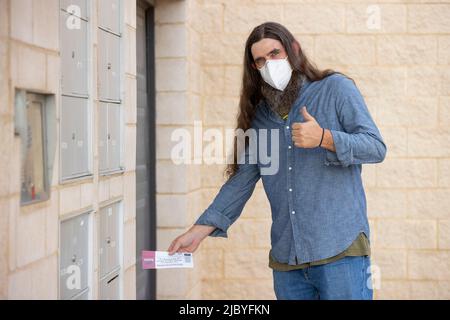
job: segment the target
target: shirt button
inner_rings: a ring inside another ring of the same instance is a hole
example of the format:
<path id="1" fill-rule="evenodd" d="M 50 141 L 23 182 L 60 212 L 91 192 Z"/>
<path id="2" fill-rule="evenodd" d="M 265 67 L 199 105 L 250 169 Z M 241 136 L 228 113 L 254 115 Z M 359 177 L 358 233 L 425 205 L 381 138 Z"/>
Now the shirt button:
<path id="1" fill-rule="evenodd" d="M 291 127 L 287 126 L 286 125 L 286 129 L 289 129 Z"/>
<path id="2" fill-rule="evenodd" d="M 289 191 L 292 192 L 292 188 L 289 188 Z"/>
<path id="3" fill-rule="evenodd" d="M 288 148 L 291 149 L 293 147 L 289 145 Z"/>
<path id="4" fill-rule="evenodd" d="M 295 211 L 292 211 L 292 214 L 295 214 Z"/>
<path id="5" fill-rule="evenodd" d="M 292 167 L 289 167 L 289 170 L 292 170 Z"/>

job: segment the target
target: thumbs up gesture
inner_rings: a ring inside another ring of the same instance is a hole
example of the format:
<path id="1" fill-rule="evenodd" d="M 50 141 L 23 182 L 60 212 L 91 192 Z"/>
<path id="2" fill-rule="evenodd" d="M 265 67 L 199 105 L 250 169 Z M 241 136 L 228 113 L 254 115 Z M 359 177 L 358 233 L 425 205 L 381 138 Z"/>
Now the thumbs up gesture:
<path id="1" fill-rule="evenodd" d="M 323 130 L 317 122 L 314 117 L 309 114 L 305 105 L 299 110 L 306 122 L 298 122 L 292 124 L 292 139 L 296 147 L 309 148 L 313 148 L 317 147 L 320 143 L 322 136 Z"/>

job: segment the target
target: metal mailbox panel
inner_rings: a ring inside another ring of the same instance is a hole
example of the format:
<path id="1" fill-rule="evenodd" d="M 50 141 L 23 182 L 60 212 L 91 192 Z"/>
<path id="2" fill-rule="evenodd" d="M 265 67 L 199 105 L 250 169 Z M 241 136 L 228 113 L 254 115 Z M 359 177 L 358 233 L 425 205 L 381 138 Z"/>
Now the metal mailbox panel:
<path id="1" fill-rule="evenodd" d="M 76 161 L 74 168 L 75 169 L 75 173 L 80 175 L 89 173 L 89 147 L 90 125 L 89 117 L 88 112 L 87 99 L 79 99 L 83 102 L 78 104 L 74 110 L 73 119 L 75 127 L 76 132 L 75 147 L 75 154 L 74 158 Z"/>
<path id="2" fill-rule="evenodd" d="M 120 104 L 116 104 L 110 103 L 108 111 L 108 139 L 109 137 L 108 149 L 109 169 L 120 169 L 120 159 L 121 151 L 120 153 L 121 145 L 121 129 Z"/>
<path id="3" fill-rule="evenodd" d="M 79 175 L 88 173 L 89 169 L 89 139 L 90 129 L 88 111 L 88 99 L 73 97 L 62 96 L 61 117 L 61 141 L 60 145 L 61 151 L 61 168 L 63 180 Z"/>
<path id="4" fill-rule="evenodd" d="M 100 210 L 99 219 L 98 231 L 99 237 L 99 246 L 98 250 L 99 260 L 99 273 L 100 277 L 104 277 L 108 272 L 108 266 L 109 256 L 108 258 L 109 253 L 107 241 L 108 233 L 108 222 L 107 215 L 109 207 L 105 207 Z"/>
<path id="5" fill-rule="evenodd" d="M 74 24 L 70 24 L 70 19 L 75 19 L 64 12 L 61 12 L 61 69 L 62 78 L 61 76 L 62 93 L 70 95 L 88 95 L 88 83 L 87 78 L 88 74 L 87 51 L 87 22 L 79 19 L 79 21 Z"/>
<path id="6" fill-rule="evenodd" d="M 75 153 L 73 140 L 76 133 L 73 120 L 72 110 L 74 110 L 75 104 L 75 98 L 67 97 L 63 96 L 61 106 L 60 146 L 61 152 L 61 167 L 62 177 L 65 178 L 72 176 L 74 172 L 74 157 Z"/>
<path id="7" fill-rule="evenodd" d="M 108 45 L 108 53 L 110 66 L 108 84 L 109 88 L 108 89 L 109 99 L 117 101 L 121 100 L 120 99 L 120 42 L 121 38 L 117 36 L 112 34 L 108 34 L 109 38 Z"/>
<path id="8" fill-rule="evenodd" d="M 99 14 L 99 25 L 104 28 L 112 32 L 119 34 L 121 30 L 120 29 L 120 14 L 121 10 L 120 5 L 120 0 L 99 0 L 99 4 L 98 8 Z"/>
<path id="9" fill-rule="evenodd" d="M 60 3 L 61 9 L 62 9 L 78 17 L 85 18 L 87 18 L 87 10 L 88 6 L 87 4 L 87 0 L 61 0 Z"/>
<path id="10" fill-rule="evenodd" d="M 99 299 L 102 300 L 119 300 L 120 298 L 120 274 L 115 274 L 100 281 L 99 290 Z"/>
<path id="11" fill-rule="evenodd" d="M 74 218 L 61 222 L 60 235 L 60 299 L 69 299 L 80 293 L 88 287 L 89 241 L 89 213 L 85 213 Z"/>
<path id="12" fill-rule="evenodd" d="M 109 257 L 108 266 L 110 267 L 110 271 L 114 270 L 120 266 L 119 245 L 120 233 L 119 229 L 120 227 L 119 221 L 120 211 L 120 203 L 116 203 L 111 206 L 112 211 L 111 209 L 108 213 L 108 236 L 110 240 L 109 247 L 109 252 L 108 259 Z"/>
<path id="13" fill-rule="evenodd" d="M 104 171 L 108 169 L 108 111 L 108 104 L 106 103 L 100 102 L 99 105 L 99 163 L 99 170 Z"/>
<path id="14" fill-rule="evenodd" d="M 98 59 L 98 86 L 100 99 L 119 101 L 120 99 L 120 37 L 103 30 L 99 30 Z"/>
<path id="15" fill-rule="evenodd" d="M 98 94 L 101 99 L 108 99 L 108 83 L 109 73 L 110 65 L 109 67 L 108 46 L 108 32 L 101 30 L 99 30 L 98 37 Z"/>
<path id="16" fill-rule="evenodd" d="M 119 217 L 120 209 L 119 204 L 113 204 L 100 210 L 99 225 L 99 272 L 101 278 L 120 266 L 119 253 Z"/>

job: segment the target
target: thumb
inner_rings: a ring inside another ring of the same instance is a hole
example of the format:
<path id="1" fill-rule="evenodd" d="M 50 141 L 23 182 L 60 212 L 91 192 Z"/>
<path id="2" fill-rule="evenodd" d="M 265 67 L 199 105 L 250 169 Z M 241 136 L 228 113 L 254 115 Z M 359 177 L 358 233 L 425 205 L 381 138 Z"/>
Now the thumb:
<path id="1" fill-rule="evenodd" d="M 306 106 L 303 106 L 301 110 L 301 113 L 305 120 L 306 121 L 308 121 L 315 120 L 313 116 L 308 113 Z"/>
<path id="2" fill-rule="evenodd" d="M 169 255 L 172 255 L 178 251 L 181 246 L 181 241 L 180 243 L 179 239 L 175 239 L 172 243 L 168 249 Z"/>

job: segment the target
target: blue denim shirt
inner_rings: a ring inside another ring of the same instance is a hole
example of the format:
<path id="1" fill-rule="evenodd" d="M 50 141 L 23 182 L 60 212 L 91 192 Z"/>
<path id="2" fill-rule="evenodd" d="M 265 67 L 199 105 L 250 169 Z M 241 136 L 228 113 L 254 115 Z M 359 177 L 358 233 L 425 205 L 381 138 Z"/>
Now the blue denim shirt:
<path id="1" fill-rule="evenodd" d="M 353 81 L 341 74 L 336 73 L 318 81 L 305 81 L 287 119 L 283 120 L 262 100 L 258 105 L 252 128 L 259 129 L 278 130 L 279 153 L 269 155 L 279 162 L 279 168 L 276 174 L 261 174 L 263 168 L 269 165 L 256 155 L 257 161 L 239 164 L 239 169 L 235 175 L 223 184 L 213 201 L 194 224 L 216 226 L 210 237 L 227 237 L 227 229 L 237 220 L 260 178 L 270 203 L 272 219 L 271 236 L 271 254 L 276 261 L 293 265 L 325 259 L 336 255 L 347 249 L 362 231 L 370 239 L 370 233 L 367 215 L 366 199 L 361 176 L 362 164 L 377 163 L 384 161 L 387 148 L 380 133 L 371 116 L 361 93 Z M 320 147 L 312 148 L 301 148 L 294 145 L 292 140 L 291 125 L 295 122 L 305 122 L 299 110 L 303 106 L 307 106 L 307 110 L 316 120 L 320 126 L 330 130 L 334 141 L 336 153 Z M 246 147 L 244 155 L 250 159 L 254 154 Z M 273 138 L 268 134 L 268 151 Z M 258 139 L 262 136 L 258 133 Z"/>

